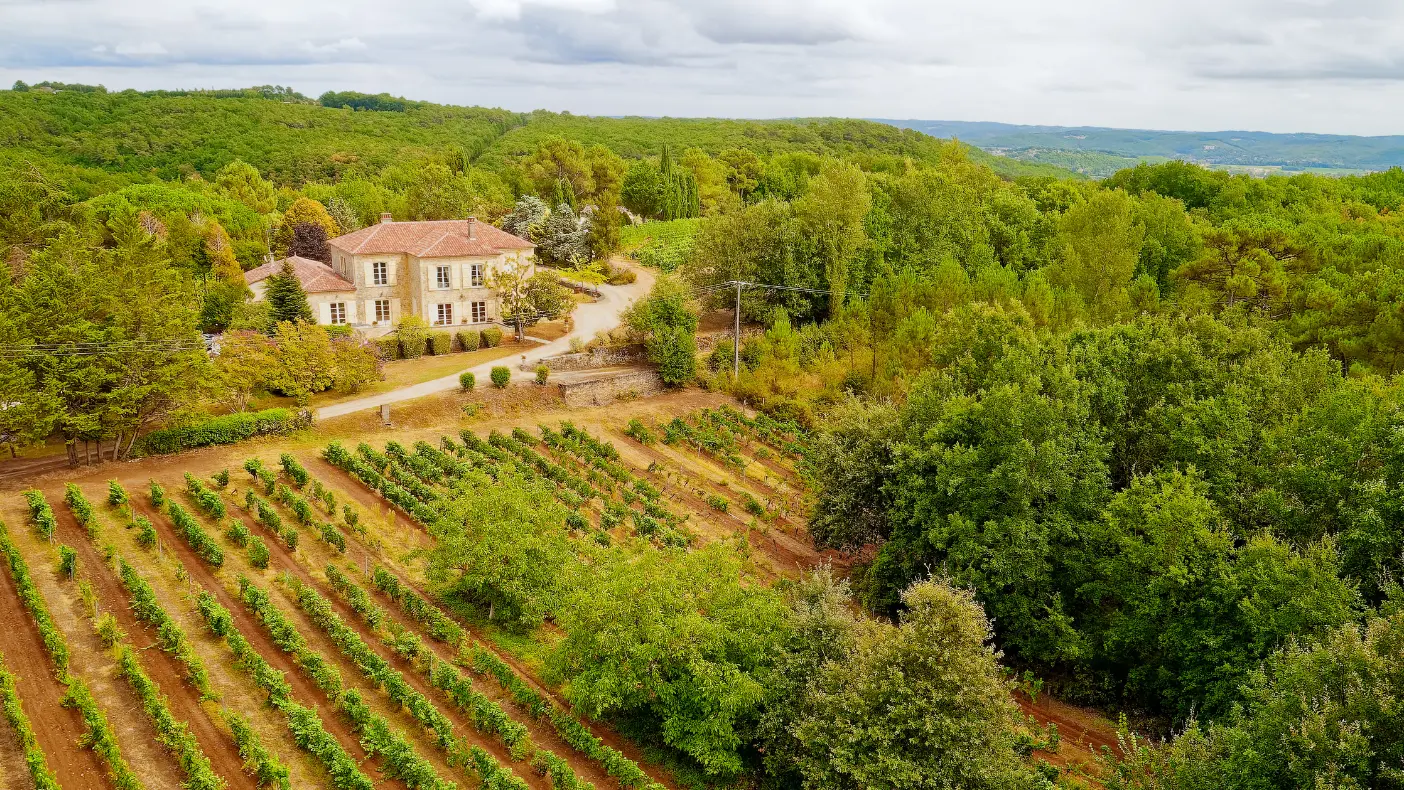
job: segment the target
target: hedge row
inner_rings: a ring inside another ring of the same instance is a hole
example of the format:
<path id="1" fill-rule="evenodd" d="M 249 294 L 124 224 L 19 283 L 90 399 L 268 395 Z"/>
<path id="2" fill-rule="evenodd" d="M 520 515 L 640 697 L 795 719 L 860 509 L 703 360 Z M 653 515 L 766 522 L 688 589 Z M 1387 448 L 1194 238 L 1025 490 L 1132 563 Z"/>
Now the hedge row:
<path id="1" fill-rule="evenodd" d="M 387 619 L 384 610 L 372 601 L 368 594 L 331 563 L 324 568 L 330 585 L 348 604 L 356 612 L 374 629 L 379 629 Z"/>
<path id="2" fill-rule="evenodd" d="M 482 330 L 463 329 L 451 333 L 445 330 L 431 330 L 425 335 L 423 348 L 406 348 L 397 335 L 393 334 L 382 336 L 371 341 L 377 346 L 379 356 L 385 360 L 414 359 L 426 353 L 436 356 L 452 353 L 455 344 L 460 351 L 471 352 L 479 349 L 499 346 L 504 336 L 503 331 L 497 327 L 489 327 Z"/>
<path id="3" fill-rule="evenodd" d="M 290 730 L 297 745 L 318 759 L 330 774 L 334 790 L 373 790 L 375 784 L 359 770 L 357 761 L 343 750 L 336 738 L 327 732 L 317 711 L 297 705 L 291 698 L 291 687 L 281 672 L 272 668 L 234 626 L 232 616 L 206 591 L 201 591 L 197 597 L 197 607 L 204 618 L 208 629 L 217 636 L 225 639 L 236 659 L 236 666 L 252 678 L 256 685 L 267 693 L 269 703 L 284 713 Z"/>
<path id="4" fill-rule="evenodd" d="M 383 755 L 383 768 L 388 777 L 404 779 L 411 790 L 450 790 L 457 786 L 436 777 L 432 769 L 401 736 L 389 730 L 388 724 L 368 710 L 355 691 L 343 691 L 339 674 L 323 658 L 308 647 L 303 637 L 272 603 L 266 592 L 241 575 L 238 579 L 243 602 L 256 616 L 281 650 L 295 656 L 300 667 L 320 687 L 361 736 L 362 744 L 370 753 Z"/>
<path id="5" fill-rule="evenodd" d="M 181 535 L 201 559 L 216 567 L 222 566 L 224 559 L 222 550 L 216 542 L 190 514 L 174 501 L 168 503 L 168 512 L 173 523 Z"/>
<path id="6" fill-rule="evenodd" d="M 196 502 L 200 509 L 208 516 L 217 520 L 222 520 L 228 515 L 223 501 L 218 493 L 205 486 L 200 480 L 187 471 L 184 475 L 187 491 Z"/>
<path id="7" fill-rule="evenodd" d="M 141 702 L 143 708 L 155 726 L 158 739 L 179 762 L 186 779 L 181 786 L 187 790 L 221 790 L 225 785 L 224 780 L 214 773 L 211 763 L 190 731 L 189 726 L 171 713 L 165 697 L 161 692 L 158 684 L 147 675 L 141 667 L 136 653 L 128 644 L 119 648 L 118 665 L 119 674 L 128 680 Z"/>
<path id="8" fill-rule="evenodd" d="M 422 503 L 399 485 L 387 479 L 369 465 L 352 456 L 339 442 L 333 442 L 326 449 L 323 454 L 327 461 L 350 474 L 380 493 L 384 498 L 426 526 L 434 524 L 437 519 L 436 513 Z"/>
<path id="9" fill-rule="evenodd" d="M 68 687 L 61 701 L 62 707 L 79 709 L 87 729 L 81 742 L 100 756 L 108 766 L 117 790 L 139 790 L 141 784 L 122 756 L 113 731 L 103 712 L 82 680 L 68 673 L 70 653 L 62 633 L 56 626 L 41 595 L 34 586 L 26 561 L 11 540 L 4 524 L 0 522 L 0 553 L 4 554 L 20 599 L 35 622 L 61 682 Z"/>
<path id="10" fill-rule="evenodd" d="M 184 632 L 170 617 L 158 600 L 152 587 L 123 558 L 117 557 L 117 566 L 119 579 L 128 592 L 132 610 L 137 618 L 157 629 L 158 643 L 163 650 L 172 654 L 185 668 L 187 679 L 203 698 L 212 699 L 217 698 L 209 684 L 208 674 L 202 662 L 194 652 Z"/>
<path id="11" fill-rule="evenodd" d="M 243 412 L 213 417 L 191 425 L 157 430 L 145 435 L 139 442 L 140 453 L 148 455 L 173 453 L 200 447 L 235 443 L 263 435 L 285 435 L 310 425 L 310 418 L 290 409 L 276 408 L 255 412 Z"/>
<path id="12" fill-rule="evenodd" d="M 0 711 L 18 735 L 24 752 L 26 764 L 37 790 L 61 790 L 56 778 L 48 766 L 46 757 L 33 731 L 32 726 L 22 707 L 14 675 L 10 673 L 6 667 L 3 654 L 0 654 Z"/>

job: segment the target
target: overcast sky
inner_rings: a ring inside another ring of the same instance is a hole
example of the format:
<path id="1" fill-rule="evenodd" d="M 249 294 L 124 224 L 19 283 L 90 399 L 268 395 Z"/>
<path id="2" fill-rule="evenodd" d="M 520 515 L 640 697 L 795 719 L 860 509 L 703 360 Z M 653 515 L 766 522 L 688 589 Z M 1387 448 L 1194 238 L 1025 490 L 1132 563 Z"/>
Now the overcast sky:
<path id="1" fill-rule="evenodd" d="M 55 80 L 106 84 L 109 89 L 219 87 L 282 83 L 314 96 L 327 89 L 381 92 L 448 103 L 561 110 L 585 114 L 762 117 L 825 115 L 1206 130 L 1237 129 L 1375 134 L 1404 134 L 1404 0 L 698 0 L 21 0 L 0 0 L 0 80 Z"/>

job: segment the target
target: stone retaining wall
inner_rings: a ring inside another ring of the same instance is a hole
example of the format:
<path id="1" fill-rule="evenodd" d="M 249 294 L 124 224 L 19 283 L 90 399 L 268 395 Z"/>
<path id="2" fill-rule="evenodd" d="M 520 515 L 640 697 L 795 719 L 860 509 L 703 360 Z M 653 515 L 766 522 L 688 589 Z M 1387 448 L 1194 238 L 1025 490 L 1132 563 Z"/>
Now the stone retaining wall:
<path id="1" fill-rule="evenodd" d="M 542 359 L 539 364 L 544 364 L 554 372 L 610 367 L 627 364 L 631 364 L 642 361 L 643 355 L 639 347 L 630 346 L 615 349 L 595 348 L 586 352 L 566 354 Z"/>
<path id="2" fill-rule="evenodd" d="M 610 376 L 590 380 L 558 385 L 566 405 L 571 407 L 580 406 L 607 405 L 622 397 L 626 398 L 645 397 L 662 391 L 664 387 L 656 372 L 650 369 L 629 371 Z"/>

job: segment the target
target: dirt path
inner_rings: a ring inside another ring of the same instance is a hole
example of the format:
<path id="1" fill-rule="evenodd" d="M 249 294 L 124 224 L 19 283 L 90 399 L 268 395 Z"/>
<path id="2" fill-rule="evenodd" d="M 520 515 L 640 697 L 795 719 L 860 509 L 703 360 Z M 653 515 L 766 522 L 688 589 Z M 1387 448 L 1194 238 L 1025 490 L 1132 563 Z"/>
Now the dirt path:
<path id="1" fill-rule="evenodd" d="M 163 547 L 181 561 L 188 575 L 230 612 L 234 625 L 271 667 L 281 671 L 292 688 L 292 699 L 300 705 L 319 710 L 325 729 L 334 737 L 348 754 L 361 760 L 360 769 L 378 785 L 403 787 L 402 783 L 385 779 L 378 766 L 365 759 L 366 754 L 358 739 L 341 718 L 331 711 L 324 695 L 301 671 L 291 657 L 277 648 L 261 625 L 250 616 L 239 600 L 226 589 L 218 577 L 175 532 L 164 515 L 156 512 L 148 503 L 138 501 L 140 494 L 131 498 L 135 511 L 152 521 Z"/>
<path id="2" fill-rule="evenodd" d="M 105 765 L 95 753 L 78 745 L 85 729 L 79 711 L 61 708 L 60 701 L 67 688 L 57 680 L 37 626 L 21 602 L 7 567 L 0 570 L 0 628 L 0 650 L 4 655 L 6 665 L 15 676 L 22 707 L 29 718 L 39 743 L 61 786 L 65 788 L 112 788 Z"/>
<path id="3" fill-rule="evenodd" d="M 210 762 L 215 773 L 225 779 L 230 790 L 256 790 L 256 784 L 242 769 L 242 761 L 232 740 L 214 724 L 201 702 L 199 693 L 184 680 L 183 669 L 171 655 L 156 645 L 155 630 L 136 618 L 131 608 L 127 592 L 111 566 L 104 562 L 85 532 L 63 503 L 59 502 L 53 509 L 58 526 L 54 537 L 75 549 L 79 557 L 80 575 L 96 588 L 101 606 L 114 615 L 140 656 L 142 668 L 157 683 L 174 718 L 186 723 Z"/>
<path id="4" fill-rule="evenodd" d="M 1023 692 L 1015 692 L 1015 700 L 1024 715 L 1033 717 L 1043 725 L 1056 725 L 1061 741 L 1056 755 L 1040 751 L 1034 754 L 1058 767 L 1079 769 L 1084 773 L 1095 777 L 1099 769 L 1097 760 L 1105 751 L 1120 755 L 1115 725 L 1094 712 L 1063 703 L 1044 694 L 1039 695 L 1036 704 Z"/>

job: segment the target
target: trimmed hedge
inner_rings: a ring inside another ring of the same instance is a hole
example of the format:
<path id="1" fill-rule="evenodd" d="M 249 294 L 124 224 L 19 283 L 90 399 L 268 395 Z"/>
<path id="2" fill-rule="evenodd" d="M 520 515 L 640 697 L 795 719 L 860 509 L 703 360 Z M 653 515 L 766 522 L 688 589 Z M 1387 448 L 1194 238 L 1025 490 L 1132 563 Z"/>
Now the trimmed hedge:
<path id="1" fill-rule="evenodd" d="M 494 385 L 499 388 L 505 388 L 509 384 L 511 376 L 510 368 L 506 366 L 495 366 L 491 368 L 490 375 L 491 380 Z"/>
<path id="2" fill-rule="evenodd" d="M 456 333 L 456 337 L 460 350 L 464 352 L 469 352 L 476 351 L 480 348 L 481 342 L 481 336 L 479 332 L 474 330 L 461 330 Z"/>
<path id="3" fill-rule="evenodd" d="M 459 375 L 460 386 L 463 391 L 470 391 L 474 389 L 476 384 L 475 374 L 470 371 L 466 371 Z"/>
<path id="4" fill-rule="evenodd" d="M 166 454 L 201 447 L 234 443 L 262 435 L 285 435 L 309 425 L 308 419 L 292 409 L 276 408 L 255 412 L 242 412 L 214 417 L 191 425 L 157 430 L 147 434 L 139 442 L 140 453 L 145 455 Z"/>
<path id="5" fill-rule="evenodd" d="M 427 337 L 427 349 L 430 354 L 436 356 L 440 356 L 445 355 L 451 352 L 453 337 L 451 333 L 447 331 L 430 331 Z"/>
<path id="6" fill-rule="evenodd" d="M 482 347 L 489 348 L 497 347 L 501 345 L 503 338 L 503 331 L 499 328 L 494 326 L 483 329 L 480 334 Z"/>
<path id="7" fill-rule="evenodd" d="M 14 675 L 10 673 L 6 667 L 3 654 L 0 654 L 0 711 L 18 735 L 24 752 L 26 764 L 37 790 L 61 790 L 56 778 L 48 766 L 46 757 L 33 731 L 30 721 L 23 710 L 16 686 Z"/>
<path id="8" fill-rule="evenodd" d="M 377 354 L 382 360 L 389 361 L 397 360 L 402 358 L 400 350 L 399 338 L 392 334 L 376 338 L 372 341 L 377 350 Z"/>

